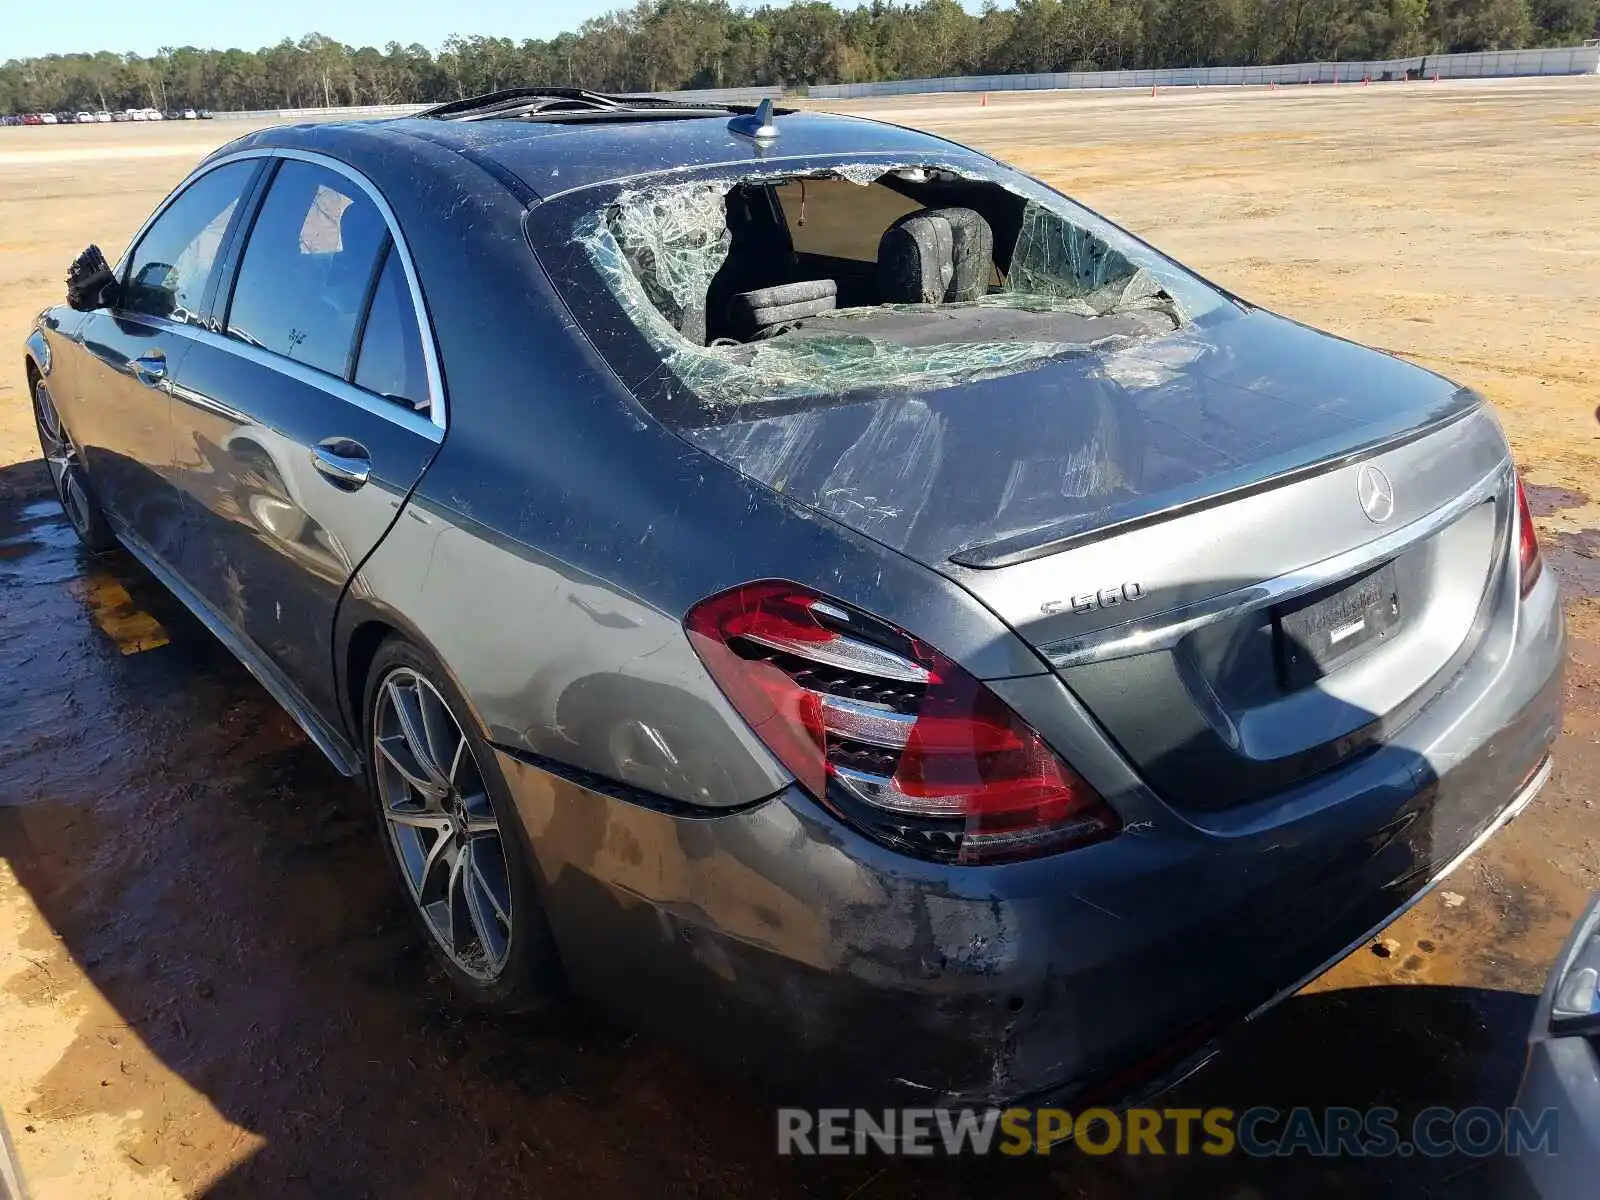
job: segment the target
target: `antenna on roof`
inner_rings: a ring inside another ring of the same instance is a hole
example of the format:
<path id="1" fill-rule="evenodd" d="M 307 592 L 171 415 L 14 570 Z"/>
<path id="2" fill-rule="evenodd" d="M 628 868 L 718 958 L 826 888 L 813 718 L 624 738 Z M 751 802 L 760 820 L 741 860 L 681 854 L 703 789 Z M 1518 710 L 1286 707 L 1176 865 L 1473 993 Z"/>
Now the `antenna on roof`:
<path id="1" fill-rule="evenodd" d="M 739 116 L 729 122 L 729 127 L 732 132 L 753 138 L 759 142 L 771 141 L 778 137 L 779 131 L 773 120 L 773 100 L 768 97 L 762 99 L 753 113 Z"/>

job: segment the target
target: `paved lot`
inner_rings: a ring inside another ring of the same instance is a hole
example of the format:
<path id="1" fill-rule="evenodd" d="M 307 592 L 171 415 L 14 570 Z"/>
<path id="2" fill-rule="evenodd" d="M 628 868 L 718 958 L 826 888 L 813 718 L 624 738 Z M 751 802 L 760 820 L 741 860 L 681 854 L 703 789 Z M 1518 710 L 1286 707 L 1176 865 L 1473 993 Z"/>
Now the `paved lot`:
<path id="1" fill-rule="evenodd" d="M 128 560 L 87 561 L 49 498 L 27 412 L 17 344 L 33 312 L 59 295 L 66 263 L 90 239 L 112 254 L 203 150 L 243 130 L 218 124 L 0 130 L 0 348 L 0 487 L 0 1110 L 36 1196 L 532 1195 L 951 1196 L 1000 1187 L 1028 1196 L 1416 1194 L 1421 1186 L 1452 1191 L 1475 1178 L 1469 1162 L 1318 1163 L 1081 1158 L 982 1165 L 780 1162 L 773 1157 L 772 1097 L 748 1082 L 705 1073 L 691 1051 L 639 1039 L 577 1003 L 548 1019 L 491 1023 L 454 1014 L 400 912 L 362 801 L 228 655 Z M 1600 219 L 1600 79 L 1482 86 L 1422 84 L 1242 92 L 920 98 L 852 107 L 972 142 L 1051 180 L 1240 293 L 1311 323 L 1399 352 L 1481 388 L 1496 400 L 1538 502 L 1551 561 L 1567 581 L 1573 632 L 1568 718 L 1552 783 L 1538 802 L 1417 910 L 1294 999 L 1233 1038 L 1223 1059 L 1184 1085 L 1174 1103 L 1209 1105 L 1508 1103 L 1535 991 L 1587 891 L 1600 886 L 1600 509 L 1586 493 L 1600 487 Z"/>

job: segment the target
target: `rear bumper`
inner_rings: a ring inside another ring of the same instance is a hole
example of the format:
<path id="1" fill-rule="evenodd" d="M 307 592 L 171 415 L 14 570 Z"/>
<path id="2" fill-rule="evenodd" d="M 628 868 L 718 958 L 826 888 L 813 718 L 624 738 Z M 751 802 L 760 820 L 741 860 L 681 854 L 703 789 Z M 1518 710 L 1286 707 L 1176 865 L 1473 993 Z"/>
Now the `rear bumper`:
<path id="1" fill-rule="evenodd" d="M 1148 1079 L 1164 1080 L 1216 1034 L 1312 977 L 1408 907 L 1536 792 L 1559 721 L 1563 636 L 1556 586 L 1546 578 L 1521 608 L 1510 654 L 1471 686 L 1448 689 L 1393 743 L 1275 803 L 1273 813 L 1235 810 L 1226 829 L 1163 821 L 1063 856 L 988 867 L 954 867 L 908 859 L 861 837 L 794 788 L 749 810 L 707 818 L 670 815 L 588 790 L 507 755 L 501 758 L 540 869 L 552 927 L 572 983 L 636 1025 L 661 1031 L 818 1101 L 990 1104 L 1038 1097 L 1127 1096 Z"/>

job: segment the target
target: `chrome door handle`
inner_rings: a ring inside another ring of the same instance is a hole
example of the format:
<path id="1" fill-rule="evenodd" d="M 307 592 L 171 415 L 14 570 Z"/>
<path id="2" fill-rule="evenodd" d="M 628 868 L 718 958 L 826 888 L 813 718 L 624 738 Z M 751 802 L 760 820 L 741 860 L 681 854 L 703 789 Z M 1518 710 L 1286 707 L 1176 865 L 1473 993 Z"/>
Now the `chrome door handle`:
<path id="1" fill-rule="evenodd" d="M 167 362 L 165 354 L 158 350 L 131 360 L 129 366 L 135 377 L 147 386 L 159 388 L 167 376 Z"/>
<path id="2" fill-rule="evenodd" d="M 346 490 L 353 490 L 367 483 L 371 468 L 370 458 L 364 446 L 348 438 L 330 438 L 312 447 L 310 453 L 314 467 L 334 484 Z"/>

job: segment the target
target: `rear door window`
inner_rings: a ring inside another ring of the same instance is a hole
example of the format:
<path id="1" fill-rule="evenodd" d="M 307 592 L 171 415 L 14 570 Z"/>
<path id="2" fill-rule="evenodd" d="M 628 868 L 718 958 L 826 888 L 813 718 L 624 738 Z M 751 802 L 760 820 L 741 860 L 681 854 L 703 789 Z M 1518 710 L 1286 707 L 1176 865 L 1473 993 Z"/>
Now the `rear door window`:
<path id="1" fill-rule="evenodd" d="M 255 222 L 239 268 L 227 322 L 228 335 L 340 377 L 349 377 L 356 333 L 389 232 L 384 219 L 359 186 L 344 176 L 317 164 L 288 159 L 281 164 Z"/>
<path id="2" fill-rule="evenodd" d="M 216 263 L 217 257 L 240 198 L 259 164 L 248 160 L 223 165 L 195 179 L 156 219 L 131 253 L 119 310 L 196 323 Z"/>
<path id="3" fill-rule="evenodd" d="M 390 243 L 373 295 L 359 350 L 354 381 L 357 386 L 418 411 L 428 411 L 429 397 L 420 331 L 415 308 L 398 253 Z"/>

